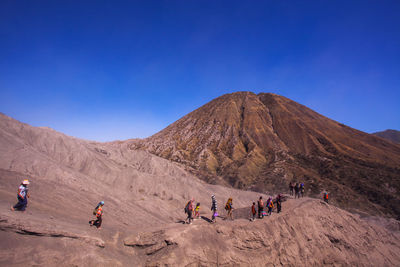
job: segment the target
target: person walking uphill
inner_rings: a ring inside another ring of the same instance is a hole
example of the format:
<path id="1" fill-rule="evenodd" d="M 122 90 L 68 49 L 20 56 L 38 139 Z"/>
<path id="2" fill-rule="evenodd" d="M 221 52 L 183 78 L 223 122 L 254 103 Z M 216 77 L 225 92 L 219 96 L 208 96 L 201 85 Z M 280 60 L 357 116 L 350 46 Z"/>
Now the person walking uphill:
<path id="1" fill-rule="evenodd" d="M 93 212 L 94 215 L 96 215 L 96 220 L 93 220 L 89 221 L 90 226 L 95 226 L 99 229 L 101 228 L 102 220 L 103 211 L 104 201 L 101 201 L 96 207 L 94 211 Z"/>
<path id="2" fill-rule="evenodd" d="M 291 182 L 290 181 L 289 186 L 290 195 L 293 196 L 294 192 L 294 184 L 295 183 Z"/>
<path id="3" fill-rule="evenodd" d="M 274 208 L 273 202 L 271 197 L 270 197 L 267 202 L 266 208 L 267 206 L 268 210 L 268 214 L 270 217 L 273 208 Z"/>
<path id="4" fill-rule="evenodd" d="M 327 204 L 329 201 L 328 198 L 329 200 L 328 192 L 326 191 L 324 191 L 323 195 L 323 199 Z"/>
<path id="5" fill-rule="evenodd" d="M 227 218 L 231 218 L 229 219 L 233 220 L 232 214 L 233 210 L 233 205 L 232 201 L 233 202 L 232 198 L 229 198 L 225 206 L 225 208 L 227 211 Z"/>
<path id="6" fill-rule="evenodd" d="M 217 206 L 217 201 L 214 195 L 212 195 L 212 204 L 211 208 L 212 214 L 212 222 L 216 222 L 216 217 L 218 217 Z"/>
<path id="7" fill-rule="evenodd" d="M 296 183 L 294 188 L 295 192 L 295 199 L 296 197 L 299 198 L 300 196 L 300 184 L 298 183 Z"/>
<path id="8" fill-rule="evenodd" d="M 194 208 L 194 198 L 193 198 L 186 204 L 185 209 L 185 213 L 187 213 L 187 218 L 185 222 L 189 224 L 191 224 L 193 219 L 192 217 Z"/>
<path id="9" fill-rule="evenodd" d="M 18 198 L 18 203 L 11 207 L 11 210 L 16 211 L 14 210 L 25 211 L 28 201 L 27 203 L 27 198 L 29 198 L 28 188 L 26 187 L 31 183 L 26 179 L 22 181 L 22 182 L 18 189 L 17 200 Z"/>
<path id="10" fill-rule="evenodd" d="M 305 188 L 304 185 L 303 181 L 300 185 L 300 191 L 299 195 L 301 195 L 301 197 L 304 197 Z"/>
<path id="11" fill-rule="evenodd" d="M 194 218 L 198 218 L 196 219 L 200 218 L 200 212 L 199 214 L 200 208 L 200 203 L 197 203 L 195 209 L 195 213 Z"/>
<path id="12" fill-rule="evenodd" d="M 277 209 L 277 213 L 280 213 L 281 211 L 281 196 L 279 193 L 278 196 L 276 198 Z"/>
<path id="13" fill-rule="evenodd" d="M 262 197 L 261 195 L 258 202 L 258 218 L 263 218 L 263 212 L 264 208 L 263 204 L 264 206 L 263 202 Z"/>
<path id="14" fill-rule="evenodd" d="M 256 211 L 256 206 L 254 201 L 253 204 L 251 208 L 251 210 L 252 218 L 249 220 L 253 221 L 255 220 L 257 212 Z"/>

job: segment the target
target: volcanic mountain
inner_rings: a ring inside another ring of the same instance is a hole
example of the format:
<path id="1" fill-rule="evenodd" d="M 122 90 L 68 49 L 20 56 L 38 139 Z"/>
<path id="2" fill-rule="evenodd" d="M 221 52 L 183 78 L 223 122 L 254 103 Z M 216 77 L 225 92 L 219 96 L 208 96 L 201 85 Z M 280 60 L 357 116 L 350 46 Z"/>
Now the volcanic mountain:
<path id="1" fill-rule="evenodd" d="M 328 189 L 335 203 L 344 208 L 361 210 L 371 213 L 386 214 L 400 218 L 400 146 L 377 137 L 357 130 L 325 117 L 298 103 L 282 96 L 269 93 L 256 94 L 249 92 L 237 92 L 219 97 L 190 113 L 158 133 L 146 139 L 129 141 L 131 149 L 141 149 L 170 160 L 181 163 L 198 176 L 211 183 L 227 183 L 237 188 L 265 192 L 283 192 L 288 190 L 288 184 L 293 181 L 304 182 L 306 186 L 306 195 L 315 196 Z"/>
<path id="2" fill-rule="evenodd" d="M 19 122 L 0 113 L 0 266 L 257 266 L 272 265 L 305 266 L 338 265 L 377 266 L 400 266 L 400 222 L 393 219 L 365 216 L 350 213 L 320 200 L 306 197 L 297 200 L 287 195 L 281 212 L 253 222 L 249 221 L 250 204 L 261 196 L 267 199 L 269 195 L 208 184 L 189 173 L 181 165 L 142 151 L 130 149 L 131 141 L 102 143 L 83 140 L 67 136 L 48 128 L 34 127 Z M 21 181 L 26 178 L 30 179 L 28 207 L 25 212 L 11 211 L 10 207 L 16 202 L 17 189 Z M 201 203 L 200 218 L 190 225 L 182 223 L 186 216 L 182 209 L 190 197 Z M 93 218 L 92 212 L 94 207 L 101 200 L 105 201 L 102 229 L 89 227 L 88 220 Z M 218 199 L 220 216 L 215 224 L 210 223 L 210 197 L 213 193 Z M 223 206 L 228 197 L 234 197 L 234 221 L 227 220 Z"/>
<path id="3" fill-rule="evenodd" d="M 400 131 L 388 129 L 388 130 L 383 131 L 374 133 L 372 134 L 380 137 L 391 141 L 395 143 L 400 143 Z"/>

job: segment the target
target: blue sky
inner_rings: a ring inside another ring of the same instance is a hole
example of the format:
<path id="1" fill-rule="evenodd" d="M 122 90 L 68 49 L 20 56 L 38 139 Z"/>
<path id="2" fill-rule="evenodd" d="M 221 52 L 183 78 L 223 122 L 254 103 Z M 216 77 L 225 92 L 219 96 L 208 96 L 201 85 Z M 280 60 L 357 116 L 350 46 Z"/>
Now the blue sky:
<path id="1" fill-rule="evenodd" d="M 106 141 L 150 136 L 188 113 L 220 95 L 237 91 L 272 92 L 288 97 L 326 116 L 357 129 L 368 132 L 400 128 L 400 1 L 302 1 L 119 1 L 27 1 L 1 0 L 0 5 L 0 111 L 14 118 L 35 126 L 47 126 L 72 136 L 91 140 Z"/>

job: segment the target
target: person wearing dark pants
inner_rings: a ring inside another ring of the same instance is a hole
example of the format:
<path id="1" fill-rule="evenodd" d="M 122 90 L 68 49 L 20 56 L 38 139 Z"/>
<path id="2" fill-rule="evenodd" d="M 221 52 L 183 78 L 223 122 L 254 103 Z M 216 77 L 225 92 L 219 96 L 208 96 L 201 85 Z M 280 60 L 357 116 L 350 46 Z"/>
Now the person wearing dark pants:
<path id="1" fill-rule="evenodd" d="M 276 199 L 277 209 L 277 213 L 280 213 L 281 211 L 281 195 L 279 194 Z"/>
<path id="2" fill-rule="evenodd" d="M 95 221 L 94 221 L 92 225 L 98 227 L 96 228 L 100 228 L 102 223 L 102 217 L 101 215 L 97 217 Z"/>
<path id="3" fill-rule="evenodd" d="M 89 221 L 89 223 L 91 226 L 95 226 L 99 229 L 101 227 L 102 223 L 102 217 L 103 213 L 102 209 L 104 205 L 104 203 L 105 202 L 101 201 L 98 206 L 97 206 L 95 210 L 96 216 L 96 220 L 93 220 Z"/>
<path id="4" fill-rule="evenodd" d="M 188 202 L 187 209 L 187 213 L 188 215 L 186 220 L 188 224 L 191 224 L 193 220 L 193 216 L 194 204 L 194 198 L 193 198 Z"/>
<path id="5" fill-rule="evenodd" d="M 25 211 L 28 202 L 27 199 L 29 196 L 27 185 L 29 184 L 29 182 L 26 178 L 21 184 L 18 190 L 17 199 L 18 197 L 18 203 L 11 207 L 11 210 L 15 211 L 13 210 Z"/>
<path id="6" fill-rule="evenodd" d="M 268 209 L 268 214 L 270 217 L 273 208 L 274 208 L 273 202 L 271 196 L 267 201 L 266 209 L 267 207 Z"/>
<path id="7" fill-rule="evenodd" d="M 213 196 L 212 194 L 212 204 L 211 208 L 212 214 L 212 218 L 211 220 L 214 224 L 216 221 L 216 217 L 218 217 L 217 206 L 217 201 L 214 194 Z"/>
<path id="8" fill-rule="evenodd" d="M 262 197 L 261 195 L 258 202 L 258 218 L 262 218 L 264 217 L 263 213 L 264 209 Z"/>
<path id="9" fill-rule="evenodd" d="M 326 203 L 329 203 L 328 199 L 329 197 L 328 196 L 328 192 L 325 191 L 323 195 L 323 198 Z"/>

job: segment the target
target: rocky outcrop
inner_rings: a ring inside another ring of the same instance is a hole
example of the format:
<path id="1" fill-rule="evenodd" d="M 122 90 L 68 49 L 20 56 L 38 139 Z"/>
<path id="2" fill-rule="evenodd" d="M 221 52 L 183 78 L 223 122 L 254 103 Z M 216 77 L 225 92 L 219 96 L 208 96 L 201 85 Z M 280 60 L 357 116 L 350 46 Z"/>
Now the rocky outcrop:
<path id="1" fill-rule="evenodd" d="M 199 220 L 190 226 L 180 226 L 170 227 L 164 231 L 148 232 L 133 236 L 124 241 L 135 250 L 143 251 L 147 255 L 143 258 L 148 266 L 178 265 L 183 266 L 193 265 L 198 266 L 263 266 L 268 265 L 311 266 L 334 265 L 348 266 L 352 265 L 363 266 L 395 266 L 400 263 L 399 248 L 400 236 L 399 232 L 392 233 L 383 227 L 369 223 L 352 214 L 329 205 L 322 201 L 305 198 L 298 200 L 290 200 L 284 204 L 284 212 L 252 222 L 243 220 L 227 221 L 219 221 L 214 226 Z"/>

